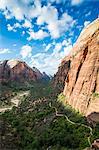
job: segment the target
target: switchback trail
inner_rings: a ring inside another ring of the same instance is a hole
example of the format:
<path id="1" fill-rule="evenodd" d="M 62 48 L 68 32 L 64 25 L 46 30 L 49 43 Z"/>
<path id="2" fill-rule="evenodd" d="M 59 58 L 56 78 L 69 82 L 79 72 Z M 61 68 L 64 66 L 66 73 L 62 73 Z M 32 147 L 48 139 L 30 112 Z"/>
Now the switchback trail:
<path id="1" fill-rule="evenodd" d="M 58 113 L 58 111 L 56 107 L 51 106 L 51 103 L 49 106 L 53 108 L 54 110 L 55 108 L 55 113 L 57 117 L 65 117 L 68 122 L 74 125 L 79 125 L 86 128 L 90 130 L 90 134 L 87 139 L 90 146 L 91 146 L 91 140 L 90 139 L 93 134 L 92 128 L 91 127 L 84 124 L 74 122 L 69 119 L 67 115 L 62 114 Z"/>
<path id="2" fill-rule="evenodd" d="M 67 115 L 62 114 L 58 113 L 58 112 L 57 108 L 52 106 L 50 102 L 49 106 L 55 110 L 55 113 L 57 117 L 65 117 L 67 121 L 71 124 L 75 125 L 79 125 L 88 129 L 89 129 L 90 133 L 90 134 L 87 139 L 90 146 L 91 146 L 91 140 L 90 139 L 93 134 L 92 132 L 93 132 L 91 127 L 87 125 L 79 123 L 74 122 L 69 119 Z M 45 99 L 39 99 L 38 101 L 34 101 L 33 104 L 34 106 L 39 103 L 39 104 L 43 102 L 44 102 L 48 101 L 44 98 Z"/>

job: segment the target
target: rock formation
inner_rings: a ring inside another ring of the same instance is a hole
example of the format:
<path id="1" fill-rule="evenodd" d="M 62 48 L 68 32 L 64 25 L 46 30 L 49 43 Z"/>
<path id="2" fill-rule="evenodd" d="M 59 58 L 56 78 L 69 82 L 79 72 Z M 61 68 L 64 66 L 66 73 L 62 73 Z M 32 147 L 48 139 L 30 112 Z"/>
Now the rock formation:
<path id="1" fill-rule="evenodd" d="M 1 82 L 16 81 L 20 82 L 31 81 L 35 81 L 39 80 L 43 78 L 43 75 L 37 68 L 33 67 L 33 69 L 29 67 L 26 63 L 18 60 L 6 60 L 2 62 L 0 62 L 0 80 Z"/>
<path id="2" fill-rule="evenodd" d="M 70 57 L 65 58 L 67 59 L 62 60 L 62 61 L 59 67 L 58 68 L 58 72 L 54 75 L 53 82 L 55 87 L 59 86 L 58 87 L 60 86 L 60 91 L 63 91 L 65 85 L 65 81 L 67 77 L 68 72 L 70 68 L 70 64 L 71 62 Z"/>
<path id="3" fill-rule="evenodd" d="M 56 78 L 57 82 L 61 82 L 65 85 L 64 88 L 63 93 L 66 97 L 66 101 L 74 108 L 83 114 L 83 115 L 88 116 L 92 113 L 98 113 L 99 111 L 99 19 L 97 19 L 89 25 L 85 28 L 84 28 L 79 37 L 70 54 L 70 56 L 64 58 L 58 71 L 56 75 Z M 67 65 L 68 63 L 69 61 L 69 65 Z M 98 115 L 98 119 L 99 121 L 99 117 Z"/>
<path id="4" fill-rule="evenodd" d="M 44 72 L 42 73 L 43 75 L 42 79 L 45 81 L 49 81 L 51 77 L 49 76 Z"/>
<path id="5" fill-rule="evenodd" d="M 96 150 L 99 150 L 99 139 L 98 139 L 94 140 L 94 142 L 92 144 L 92 148 Z"/>

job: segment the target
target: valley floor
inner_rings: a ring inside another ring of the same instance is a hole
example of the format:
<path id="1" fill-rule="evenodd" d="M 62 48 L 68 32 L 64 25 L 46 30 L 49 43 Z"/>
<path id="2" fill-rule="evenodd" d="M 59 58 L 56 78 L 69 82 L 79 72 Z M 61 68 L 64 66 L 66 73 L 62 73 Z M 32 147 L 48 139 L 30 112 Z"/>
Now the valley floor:
<path id="1" fill-rule="evenodd" d="M 62 96 L 57 96 L 60 94 L 59 93 L 58 89 L 54 89 L 51 84 L 47 83 L 33 83 L 33 85 L 26 89 L 22 91 L 18 90 L 18 95 L 11 99 L 11 103 L 12 101 L 16 107 L 14 107 L 10 110 L 3 113 L 1 113 L 0 118 L 0 150 L 55 150 L 82 150 L 87 147 L 90 147 L 90 145 L 93 141 L 95 139 L 99 138 L 99 124 L 98 124 L 94 127 L 90 127 L 85 118 L 78 113 L 71 109 L 71 107 L 67 105 L 65 106 L 62 105 L 61 100 Z"/>
<path id="2" fill-rule="evenodd" d="M 5 107 L 5 106 L 0 108 L 0 113 L 2 113 L 3 111 L 3 113 L 8 110 L 11 110 L 14 106 L 18 107 L 18 106 L 21 101 L 21 100 L 24 96 L 28 96 L 29 95 L 29 91 L 23 91 L 25 92 L 21 92 L 16 95 L 18 96 L 13 96 L 15 97 L 11 98 L 11 106 Z"/>

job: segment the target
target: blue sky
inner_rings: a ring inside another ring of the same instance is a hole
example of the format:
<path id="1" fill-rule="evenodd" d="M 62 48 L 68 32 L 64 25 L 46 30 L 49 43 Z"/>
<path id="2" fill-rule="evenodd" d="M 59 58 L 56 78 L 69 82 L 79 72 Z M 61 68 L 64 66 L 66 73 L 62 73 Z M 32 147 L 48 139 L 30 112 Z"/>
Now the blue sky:
<path id="1" fill-rule="evenodd" d="M 53 75 L 57 70 L 58 66 L 63 58 L 68 55 L 71 50 L 73 45 L 78 37 L 82 29 L 98 17 L 99 13 L 99 0 L 0 0 L 0 60 L 9 59 L 20 59 L 27 62 L 31 67 L 34 66 L 38 68 L 42 72 L 44 71 L 49 74 Z"/>

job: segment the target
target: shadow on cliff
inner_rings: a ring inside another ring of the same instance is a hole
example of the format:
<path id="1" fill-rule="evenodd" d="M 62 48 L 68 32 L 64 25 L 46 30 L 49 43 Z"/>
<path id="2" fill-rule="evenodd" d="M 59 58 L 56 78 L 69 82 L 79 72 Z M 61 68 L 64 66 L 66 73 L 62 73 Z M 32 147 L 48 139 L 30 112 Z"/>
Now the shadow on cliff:
<path id="1" fill-rule="evenodd" d="M 94 112 L 90 113 L 87 117 L 87 119 L 88 123 L 93 125 L 94 126 L 97 124 L 95 123 L 99 123 L 99 112 Z"/>

